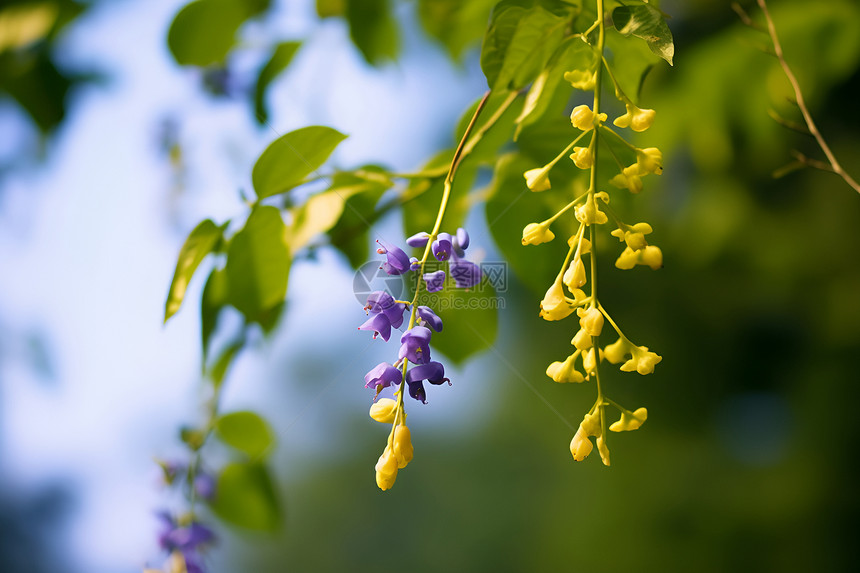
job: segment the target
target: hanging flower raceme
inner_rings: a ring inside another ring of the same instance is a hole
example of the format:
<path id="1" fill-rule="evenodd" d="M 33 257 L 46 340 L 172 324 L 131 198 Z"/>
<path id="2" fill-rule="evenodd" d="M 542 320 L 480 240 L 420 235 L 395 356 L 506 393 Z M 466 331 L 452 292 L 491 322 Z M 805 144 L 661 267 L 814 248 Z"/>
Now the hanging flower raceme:
<path id="1" fill-rule="evenodd" d="M 406 242 L 410 247 L 424 249 L 424 258 L 410 258 L 403 250 L 380 240 L 378 252 L 387 256 L 381 268 L 393 276 L 414 271 L 416 278 L 416 292 L 411 302 L 397 300 L 387 292 L 373 291 L 368 297 L 364 309 L 370 316 L 358 329 L 370 331 L 385 341 L 390 340 L 393 329 L 405 328 L 401 336 L 395 363 L 382 362 L 365 374 L 365 387 L 375 391 L 375 401 L 370 410 L 370 417 L 381 423 L 391 424 L 392 428 L 387 444 L 375 467 L 377 485 L 385 491 L 393 486 L 399 470 L 405 468 L 413 456 L 411 433 L 405 423 L 406 417 L 404 399 L 405 394 L 422 403 L 428 402 L 424 382 L 434 385 L 450 384 L 442 363 L 431 359 L 431 344 L 433 332 L 440 333 L 443 329 L 443 321 L 431 306 L 416 304 L 422 288 L 432 294 L 444 290 L 449 275 L 457 288 L 469 289 L 478 285 L 483 277 L 480 267 L 465 258 L 471 239 L 465 229 L 459 228 L 455 234 L 441 233 L 434 235 L 422 232 L 409 237 Z M 447 266 L 447 272 L 443 269 L 425 273 L 425 263 L 430 255 L 439 263 Z M 395 398 L 380 397 L 380 393 L 387 388 L 393 388 Z M 403 313 L 408 311 L 409 315 L 408 324 Z"/>

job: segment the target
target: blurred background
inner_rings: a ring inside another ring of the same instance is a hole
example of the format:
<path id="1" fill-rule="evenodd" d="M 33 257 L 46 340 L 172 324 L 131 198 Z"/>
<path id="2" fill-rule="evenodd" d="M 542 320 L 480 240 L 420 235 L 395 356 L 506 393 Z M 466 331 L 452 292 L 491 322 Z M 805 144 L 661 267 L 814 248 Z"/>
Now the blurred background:
<path id="1" fill-rule="evenodd" d="M 518 242 L 529 208 L 499 212 L 479 204 L 467 216 L 473 243 L 484 260 L 511 264 L 492 345 L 463 363 L 447 365 L 454 386 L 430 388 L 428 405 L 409 404 L 416 457 L 388 493 L 377 490 L 372 472 L 386 435 L 367 415 L 370 397 L 361 376 L 394 348 L 354 330 L 365 317 L 353 294 L 354 271 L 341 252 L 322 246 L 293 264 L 285 313 L 272 335 L 253 339 L 226 379 L 222 408 L 259 410 L 272 423 L 279 442 L 271 460 L 284 526 L 276 533 L 253 533 L 218 523 L 218 543 L 205 559 L 210 571 L 626 571 L 846 571 L 858 556 L 855 410 L 860 402 L 860 197 L 834 174 L 805 169 L 774 179 L 773 172 L 792 162 L 793 149 L 820 159 L 813 140 L 774 122 L 768 111 L 799 120 L 777 61 L 761 51 L 768 38 L 744 26 L 725 0 L 662 1 L 677 47 L 674 67 L 656 66 L 639 100 L 659 117 L 641 141 L 663 149 L 666 172 L 631 204 L 664 253 L 664 270 L 616 271 L 604 260 L 601 298 L 631 337 L 665 357 L 653 376 L 605 373 L 610 396 L 631 407 L 647 406 L 650 419 L 641 430 L 612 439 L 613 467 L 571 461 L 567 443 L 594 397 L 589 387 L 554 384 L 543 371 L 568 353 L 571 323 L 546 323 L 536 316 L 545 283 L 524 270 L 538 253 L 547 257 L 545 274 L 554 276 L 558 261 Z M 455 122 L 487 88 L 477 60 L 490 1 L 469 1 L 456 25 L 432 27 L 450 1 L 369 2 L 387 9 L 387 28 L 367 30 L 337 14 L 338 1 L 275 0 L 264 14 L 245 23 L 225 67 L 180 66 L 168 47 L 168 32 L 181 0 L 43 0 L 0 3 L 0 572 L 131 572 L 161 562 L 156 511 L 182 504 L 163 488 L 155 458 L 182 457 L 179 428 L 202 418 L 198 306 L 204 278 L 192 279 L 183 311 L 163 327 L 163 305 L 181 243 L 198 220 L 242 217 L 252 164 L 270 140 L 306 124 L 330 125 L 350 136 L 331 159 L 339 167 L 378 162 L 407 173 L 453 142 Z M 785 50 L 821 130 L 848 172 L 860 176 L 860 2 L 772 0 L 771 7 Z M 303 41 L 288 67 L 258 96 L 257 74 L 274 42 Z M 402 237 L 401 212 L 380 219 L 376 231 Z M 479 173 L 475 187 L 487 185 L 491 173 Z M 760 21 L 753 1 L 742 4 Z"/>

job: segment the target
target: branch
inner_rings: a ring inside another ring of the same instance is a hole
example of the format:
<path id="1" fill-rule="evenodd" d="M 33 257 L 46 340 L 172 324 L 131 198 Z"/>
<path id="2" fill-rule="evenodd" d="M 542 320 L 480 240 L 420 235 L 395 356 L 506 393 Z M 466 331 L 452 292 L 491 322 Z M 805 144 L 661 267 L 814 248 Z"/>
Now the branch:
<path id="1" fill-rule="evenodd" d="M 815 138 L 819 146 L 827 158 L 833 172 L 840 176 L 851 188 L 860 193 L 860 186 L 842 167 L 837 160 L 815 124 L 807 107 L 797 80 L 787 63 L 772 19 L 765 0 L 757 0 L 758 4 L 762 10 L 766 20 L 768 31 L 774 46 L 774 52 L 779 62 L 794 91 L 797 104 L 802 114 L 809 131 Z"/>

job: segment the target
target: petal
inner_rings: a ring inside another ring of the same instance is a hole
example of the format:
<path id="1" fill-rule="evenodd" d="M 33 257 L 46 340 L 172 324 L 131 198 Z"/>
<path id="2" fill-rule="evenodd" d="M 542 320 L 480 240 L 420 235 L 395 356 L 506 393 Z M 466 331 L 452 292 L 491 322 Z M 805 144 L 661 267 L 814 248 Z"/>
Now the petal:
<path id="1" fill-rule="evenodd" d="M 441 332 L 443 327 L 442 320 L 437 316 L 433 310 L 426 306 L 418 306 L 416 311 L 418 316 L 436 332 Z"/>
<path id="2" fill-rule="evenodd" d="M 417 248 L 425 247 L 429 239 L 429 234 L 425 232 L 420 232 L 406 239 L 406 244 L 412 247 Z"/>
<path id="3" fill-rule="evenodd" d="M 385 314 L 376 314 L 363 323 L 362 325 L 357 328 L 360 330 L 369 330 L 375 332 L 374 339 L 376 335 L 381 336 L 384 341 L 388 341 L 391 333 L 391 322 Z"/>

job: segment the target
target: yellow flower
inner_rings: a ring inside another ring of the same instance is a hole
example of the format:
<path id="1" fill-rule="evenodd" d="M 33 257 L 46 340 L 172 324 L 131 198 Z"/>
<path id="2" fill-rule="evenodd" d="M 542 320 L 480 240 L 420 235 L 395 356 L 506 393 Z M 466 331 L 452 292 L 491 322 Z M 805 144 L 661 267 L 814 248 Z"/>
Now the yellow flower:
<path id="1" fill-rule="evenodd" d="M 663 159 L 662 152 L 656 147 L 641 149 L 637 148 L 636 152 L 637 156 L 637 163 L 639 167 L 639 170 L 642 175 L 653 173 L 659 175 L 661 175 L 663 171 Z"/>
<path id="2" fill-rule="evenodd" d="M 565 72 L 563 77 L 567 81 L 571 83 L 572 87 L 584 91 L 590 91 L 594 89 L 596 82 L 596 70 L 572 70 L 574 71 Z"/>
<path id="3" fill-rule="evenodd" d="M 408 427 L 404 425 L 398 425 L 395 429 L 393 439 L 393 454 L 397 461 L 397 467 L 400 469 L 404 468 L 413 458 L 414 451 L 411 441 L 411 433 Z"/>
<path id="4" fill-rule="evenodd" d="M 632 346 L 631 351 L 632 357 L 620 367 L 620 371 L 631 372 L 635 371 L 642 375 L 653 373 L 656 364 L 662 361 L 662 357 L 653 352 L 649 351 L 646 346 Z"/>
<path id="5" fill-rule="evenodd" d="M 572 235 L 568 240 L 568 247 L 574 247 L 576 242 L 579 241 L 579 255 L 590 253 L 591 249 L 591 244 L 589 240 L 584 237 L 578 238 L 577 235 Z"/>
<path id="6" fill-rule="evenodd" d="M 524 173 L 524 177 L 526 180 L 527 187 L 534 192 L 540 192 L 551 188 L 549 177 L 549 172 L 553 164 L 549 164 L 543 167 L 531 169 Z"/>
<path id="7" fill-rule="evenodd" d="M 648 245 L 644 248 L 634 252 L 628 245 L 615 262 L 615 266 L 620 269 L 625 270 L 631 269 L 636 265 L 646 265 L 650 267 L 655 271 L 663 267 L 662 251 L 657 247 L 652 245 Z"/>
<path id="8" fill-rule="evenodd" d="M 575 305 L 575 301 L 572 301 L 565 297 L 562 287 L 561 276 L 558 276 L 551 287 L 549 288 L 540 304 L 541 310 L 540 317 L 550 321 L 560 320 L 567 317 L 573 312 Z"/>
<path id="9" fill-rule="evenodd" d="M 602 461 L 604 465 L 609 466 L 610 464 L 610 456 L 609 451 L 604 437 L 601 433 L 596 439 L 597 444 L 599 453 Z"/>
<path id="10" fill-rule="evenodd" d="M 592 414 L 587 414 L 581 423 L 570 444 L 570 451 L 575 461 L 582 461 L 592 452 L 593 445 L 589 438 L 591 436 L 596 436 L 601 433 L 599 415 L 597 411 Z"/>
<path id="11" fill-rule="evenodd" d="M 591 147 L 574 147 L 573 152 L 569 157 L 575 164 L 577 168 L 586 170 L 591 168 L 594 163 L 594 157 Z"/>
<path id="12" fill-rule="evenodd" d="M 626 340 L 620 337 L 616 342 L 606 346 L 604 349 L 604 357 L 611 363 L 616 364 L 625 360 L 626 355 L 631 353 L 632 345 Z"/>
<path id="13" fill-rule="evenodd" d="M 634 131 L 639 132 L 647 130 L 653 123 L 656 113 L 653 109 L 641 109 L 631 103 L 626 103 L 626 108 L 627 112 L 623 115 L 615 119 L 613 123 L 618 127 L 624 128 L 631 127 Z"/>
<path id="14" fill-rule="evenodd" d="M 604 319 L 603 315 L 597 307 L 593 306 L 586 310 L 581 308 L 577 310 L 577 313 L 580 318 L 579 323 L 582 329 L 586 331 L 589 336 L 598 336 L 601 334 L 604 323 Z"/>
<path id="15" fill-rule="evenodd" d="M 575 208 L 575 218 L 586 225 L 599 224 L 605 224 L 608 220 L 606 214 L 599 210 L 596 204 L 596 200 L 589 200 L 587 199 L 584 204 Z"/>
<path id="16" fill-rule="evenodd" d="M 598 350 L 596 347 L 592 347 L 583 353 L 583 367 L 587 375 L 593 374 L 597 367 L 598 354 Z"/>
<path id="17" fill-rule="evenodd" d="M 626 410 L 622 411 L 621 419 L 614 423 L 609 427 L 610 431 L 618 432 L 625 431 L 631 431 L 639 428 L 647 419 L 647 408 L 641 407 L 632 412 Z"/>
<path id="18" fill-rule="evenodd" d="M 549 365 L 545 373 L 556 382 L 561 383 L 580 383 L 584 381 L 584 375 L 575 369 L 575 361 L 581 351 L 577 350 L 563 362 L 556 361 Z"/>
<path id="19" fill-rule="evenodd" d="M 634 251 L 640 250 L 646 247 L 647 245 L 644 235 L 652 233 L 652 229 L 650 225 L 644 222 L 628 226 L 626 230 L 616 229 L 611 232 L 611 235 L 617 237 L 620 241 L 625 242 L 630 249 Z"/>
<path id="20" fill-rule="evenodd" d="M 372 404 L 369 413 L 371 418 L 382 423 L 392 423 L 394 420 L 396 412 L 396 401 L 388 398 L 382 398 Z"/>
<path id="21" fill-rule="evenodd" d="M 592 347 L 593 341 L 591 336 L 584 328 L 580 328 L 575 335 L 571 341 L 571 344 L 580 350 L 586 350 Z"/>
<path id="22" fill-rule="evenodd" d="M 604 113 L 595 114 L 588 105 L 579 105 L 573 109 L 570 118 L 573 126 L 583 131 L 587 131 L 594 129 L 595 125 L 605 122 L 608 116 Z"/>
<path id="23" fill-rule="evenodd" d="M 398 462 L 396 457 L 392 452 L 390 447 L 386 446 L 375 467 L 376 473 L 376 480 L 378 487 L 384 491 L 390 489 L 395 482 L 398 471 Z"/>
<path id="24" fill-rule="evenodd" d="M 609 183 L 621 189 L 626 188 L 632 193 L 637 194 L 643 190 L 643 183 L 640 175 L 638 163 L 633 164 L 623 168 L 622 172 L 610 179 Z"/>
<path id="25" fill-rule="evenodd" d="M 545 221 L 541 223 L 531 223 L 526 226 L 523 231 L 522 244 L 525 245 L 536 245 L 552 241 L 555 237 L 554 233 L 549 228 L 549 221 Z"/>
<path id="26" fill-rule="evenodd" d="M 578 257 L 573 261 L 572 261 L 563 276 L 563 281 L 570 291 L 574 292 L 584 285 L 587 281 L 586 272 L 582 259 Z"/>

